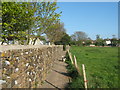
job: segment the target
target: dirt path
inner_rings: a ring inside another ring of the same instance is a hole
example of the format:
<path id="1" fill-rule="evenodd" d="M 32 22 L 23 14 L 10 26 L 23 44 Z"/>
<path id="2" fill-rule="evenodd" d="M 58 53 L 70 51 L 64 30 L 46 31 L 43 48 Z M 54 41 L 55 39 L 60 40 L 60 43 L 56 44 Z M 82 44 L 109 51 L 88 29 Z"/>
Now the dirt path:
<path id="1" fill-rule="evenodd" d="M 47 78 L 41 88 L 57 88 L 55 89 L 65 88 L 68 83 L 69 83 L 69 79 L 70 79 L 68 75 L 66 67 L 68 65 L 66 63 L 59 60 L 57 60 L 53 63 L 55 63 L 53 67 L 52 66 L 52 70 L 48 73 Z"/>

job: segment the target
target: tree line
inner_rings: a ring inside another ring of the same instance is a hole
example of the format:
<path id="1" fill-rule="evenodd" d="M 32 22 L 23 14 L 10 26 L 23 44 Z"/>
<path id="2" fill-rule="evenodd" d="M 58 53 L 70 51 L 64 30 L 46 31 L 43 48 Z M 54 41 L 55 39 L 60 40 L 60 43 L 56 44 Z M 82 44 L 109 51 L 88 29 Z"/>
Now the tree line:
<path id="1" fill-rule="evenodd" d="M 63 36 L 65 37 L 62 37 L 60 41 L 55 42 L 55 44 L 59 44 L 60 46 L 60 44 L 65 45 L 71 45 L 84 46 L 88 46 L 92 45 L 99 46 L 118 46 L 119 45 L 119 41 L 116 37 L 115 35 L 111 35 L 114 36 L 110 39 L 111 38 L 107 38 L 105 39 L 101 38 L 99 34 L 97 35 L 96 36 L 96 40 L 93 40 L 89 37 L 88 36 L 85 32 L 81 31 L 75 31 L 77 32 L 73 32 L 75 33 L 70 36 L 67 34 Z M 108 44 L 105 42 L 107 41 L 111 42 Z"/>

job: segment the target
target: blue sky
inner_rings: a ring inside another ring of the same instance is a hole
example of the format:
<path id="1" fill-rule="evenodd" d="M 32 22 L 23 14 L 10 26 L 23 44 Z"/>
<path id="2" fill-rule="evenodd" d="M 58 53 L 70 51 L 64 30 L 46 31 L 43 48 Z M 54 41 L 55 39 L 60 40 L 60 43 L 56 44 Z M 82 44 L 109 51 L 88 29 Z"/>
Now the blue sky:
<path id="1" fill-rule="evenodd" d="M 92 39 L 96 39 L 96 35 L 98 34 L 102 37 L 100 38 L 112 38 L 112 36 L 113 34 L 117 36 L 118 36 L 118 3 L 116 2 L 59 2 L 58 1 L 57 6 L 61 7 L 57 10 L 57 12 L 62 11 L 61 18 L 60 16 L 61 22 L 63 22 L 65 25 L 65 29 L 66 29 L 68 34 L 71 35 L 76 31 L 81 31 L 86 32 L 88 36 Z"/>

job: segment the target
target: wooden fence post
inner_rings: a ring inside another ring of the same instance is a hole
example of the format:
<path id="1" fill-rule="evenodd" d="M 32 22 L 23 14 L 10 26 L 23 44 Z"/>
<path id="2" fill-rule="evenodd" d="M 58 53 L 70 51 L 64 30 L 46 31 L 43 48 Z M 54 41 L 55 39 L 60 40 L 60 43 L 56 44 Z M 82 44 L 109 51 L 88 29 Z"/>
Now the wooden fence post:
<path id="1" fill-rule="evenodd" d="M 81 76 L 80 70 L 77 64 L 77 60 L 75 54 L 74 56 L 74 63 L 75 67 L 77 70 L 80 76 Z"/>
<path id="2" fill-rule="evenodd" d="M 87 82 L 86 78 L 85 67 L 83 63 L 82 65 L 83 71 L 84 81 L 85 89 L 87 90 Z"/>
<path id="3" fill-rule="evenodd" d="M 75 67 L 78 68 L 77 61 L 75 56 L 74 54 L 74 59 Z"/>
<path id="4" fill-rule="evenodd" d="M 73 64 L 73 61 L 71 53 L 70 53 L 68 49 L 68 53 L 72 64 Z"/>
<path id="5" fill-rule="evenodd" d="M 68 53 L 72 64 L 74 65 L 80 76 L 82 76 L 80 72 L 80 70 L 77 64 L 77 61 L 75 56 L 74 54 L 74 59 L 72 59 L 72 55 L 69 51 L 68 49 Z M 73 62 L 73 60 L 74 60 L 74 61 Z"/>

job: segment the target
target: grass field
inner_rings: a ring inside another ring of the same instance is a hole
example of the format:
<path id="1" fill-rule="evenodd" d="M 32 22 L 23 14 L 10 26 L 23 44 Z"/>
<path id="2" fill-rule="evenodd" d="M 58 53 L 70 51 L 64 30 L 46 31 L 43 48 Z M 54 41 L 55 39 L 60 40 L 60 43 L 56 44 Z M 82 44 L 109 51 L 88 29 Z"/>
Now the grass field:
<path id="1" fill-rule="evenodd" d="M 78 64 L 79 67 L 81 72 L 82 72 L 82 64 L 84 64 L 86 69 L 86 74 L 88 82 L 88 88 L 117 88 L 118 86 L 118 68 L 119 70 L 118 63 L 118 48 L 116 47 L 82 47 L 72 46 L 70 50 L 71 54 L 76 56 Z M 83 79 L 80 77 L 75 77 L 77 78 L 73 79 L 71 85 L 70 83 L 70 87 L 75 88 L 83 88 Z"/>

